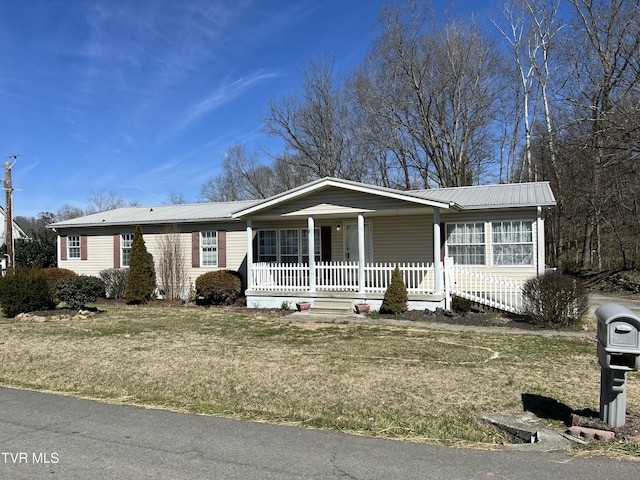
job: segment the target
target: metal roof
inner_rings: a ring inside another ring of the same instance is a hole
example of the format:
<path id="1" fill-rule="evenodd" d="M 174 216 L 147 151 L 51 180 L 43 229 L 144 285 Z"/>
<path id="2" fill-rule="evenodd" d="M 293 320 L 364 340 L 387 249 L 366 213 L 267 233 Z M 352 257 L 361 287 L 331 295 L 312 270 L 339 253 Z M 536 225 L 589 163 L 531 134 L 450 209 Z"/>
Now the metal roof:
<path id="1" fill-rule="evenodd" d="M 530 206 L 553 206 L 557 203 L 548 182 L 530 182 L 524 183 L 455 187 L 418 190 L 412 192 L 430 199 L 451 202 L 466 210 L 493 208 L 509 208 Z"/>
<path id="2" fill-rule="evenodd" d="M 322 186 L 329 185 L 355 189 L 365 188 L 368 192 L 385 196 L 398 196 L 408 201 L 415 199 L 427 200 L 443 207 L 450 205 L 464 210 L 542 206 L 554 206 L 556 202 L 548 182 L 539 182 L 445 188 L 404 191 L 333 179 L 322 179 L 267 199 L 227 202 L 125 207 L 50 224 L 48 228 L 87 227 L 121 225 L 217 222 L 238 220 L 239 215 L 254 211 L 253 207 L 260 208 L 274 202 L 284 202 L 301 194 L 307 194 Z"/>
<path id="3" fill-rule="evenodd" d="M 153 206 L 139 206 L 120 208 L 54 223 L 47 227 L 52 228 L 121 225 L 187 223 L 209 222 L 232 221 L 231 214 L 236 211 L 246 208 L 259 202 L 259 200 L 244 201 L 185 204 Z"/>

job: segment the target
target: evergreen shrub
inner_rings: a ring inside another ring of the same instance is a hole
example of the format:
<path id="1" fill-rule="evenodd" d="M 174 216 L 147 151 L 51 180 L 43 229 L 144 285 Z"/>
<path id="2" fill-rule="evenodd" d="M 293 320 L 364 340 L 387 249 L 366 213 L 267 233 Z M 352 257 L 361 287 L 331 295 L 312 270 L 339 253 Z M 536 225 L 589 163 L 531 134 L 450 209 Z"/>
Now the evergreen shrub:
<path id="1" fill-rule="evenodd" d="M 50 309 L 54 307 L 51 291 L 48 285 L 47 280 L 41 269 L 18 269 L 9 273 L 4 277 L 0 277 L 0 304 L 6 317 L 12 318 L 21 313 Z"/>
<path id="2" fill-rule="evenodd" d="M 100 297 L 105 296 L 105 284 L 99 277 L 81 275 L 68 277 L 63 279 L 57 283 L 54 290 L 55 294 L 55 298 L 66 303 L 68 308 L 76 309 L 80 309 L 95 301 Z"/>
<path id="3" fill-rule="evenodd" d="M 531 278 L 524 283 L 523 288 L 524 311 L 533 322 L 549 326 L 578 326 L 583 318 L 587 313 L 589 304 L 588 293 L 583 283 L 580 279 L 568 275 L 553 272 Z"/>
<path id="4" fill-rule="evenodd" d="M 463 315 L 471 311 L 472 305 L 471 300 L 458 296 L 452 296 L 451 307 L 454 312 L 463 314 Z"/>
<path id="5" fill-rule="evenodd" d="M 107 298 L 119 300 L 124 298 L 126 286 L 128 280 L 129 272 L 129 268 L 109 268 L 99 272 L 99 275 L 105 285 L 105 293 Z"/>
<path id="6" fill-rule="evenodd" d="M 130 255 L 129 275 L 125 290 L 125 298 L 128 304 L 142 304 L 147 302 L 152 296 L 156 288 L 156 282 L 155 267 L 153 257 L 148 251 L 145 244 L 141 227 L 138 225 L 135 230 Z"/>
<path id="7" fill-rule="evenodd" d="M 386 290 L 380 310 L 380 313 L 400 314 L 406 312 L 408 309 L 408 292 L 399 268 L 397 264 L 392 274 L 391 281 Z"/>
<path id="8" fill-rule="evenodd" d="M 196 288 L 196 299 L 199 304 L 208 305 L 230 305 L 236 302 L 242 293 L 241 278 L 237 272 L 229 270 L 219 270 L 205 273 L 196 278 L 195 286 Z"/>

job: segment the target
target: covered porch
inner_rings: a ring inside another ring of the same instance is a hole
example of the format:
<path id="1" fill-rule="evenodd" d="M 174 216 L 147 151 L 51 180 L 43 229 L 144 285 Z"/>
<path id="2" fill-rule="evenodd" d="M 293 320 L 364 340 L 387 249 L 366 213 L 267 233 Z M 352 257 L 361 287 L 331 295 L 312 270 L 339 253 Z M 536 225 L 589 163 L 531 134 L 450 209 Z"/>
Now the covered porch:
<path id="1" fill-rule="evenodd" d="M 440 212 L 456 207 L 449 202 L 431 199 L 418 194 L 342 180 L 326 178 L 289 191 L 233 215 L 246 221 L 246 287 L 247 305 L 251 307 L 279 308 L 286 303 L 293 304 L 303 301 L 314 303 L 316 299 L 338 298 L 351 300 L 354 304 L 366 301 L 374 309 L 379 307 L 396 265 L 400 267 L 408 289 L 410 308 L 431 308 L 444 307 L 444 285 Z"/>
<path id="2" fill-rule="evenodd" d="M 407 252 L 398 255 L 398 261 L 375 262 L 374 238 L 381 239 L 384 234 L 373 235 L 364 215 L 360 214 L 355 218 L 322 218 L 319 223 L 335 225 L 332 242 L 344 245 L 342 251 L 337 251 L 329 258 L 321 253 L 324 249 L 318 244 L 328 241 L 326 228 L 321 229 L 316 226 L 316 217 L 308 216 L 305 220 L 304 235 L 303 262 L 261 261 L 261 239 L 257 241 L 258 233 L 249 220 L 247 228 L 247 304 L 258 308 L 279 308 L 286 304 L 293 305 L 299 302 L 307 302 L 314 304 L 317 299 L 350 299 L 353 305 L 363 302 L 370 304 L 372 309 L 379 309 L 396 265 L 400 270 L 409 295 L 410 309 L 446 308 L 443 265 L 441 261 L 441 232 L 439 209 L 433 209 L 431 221 L 421 214 L 422 228 L 431 230 L 430 235 L 411 239 L 412 243 L 421 244 L 416 248 L 422 260 L 407 261 Z M 386 224 L 378 217 L 378 225 Z M 307 255 L 314 251 L 316 255 Z"/>

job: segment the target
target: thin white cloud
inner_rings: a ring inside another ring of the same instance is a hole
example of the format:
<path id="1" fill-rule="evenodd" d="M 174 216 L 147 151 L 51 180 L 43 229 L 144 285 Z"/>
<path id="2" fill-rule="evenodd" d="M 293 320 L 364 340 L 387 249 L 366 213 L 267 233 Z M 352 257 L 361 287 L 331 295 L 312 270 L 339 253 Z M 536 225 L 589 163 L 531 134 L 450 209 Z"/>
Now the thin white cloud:
<path id="1" fill-rule="evenodd" d="M 231 82 L 226 81 L 203 99 L 197 102 L 193 105 L 180 116 L 173 130 L 174 134 L 182 132 L 198 121 L 203 117 L 221 106 L 232 101 L 246 91 L 262 81 L 281 76 L 276 72 L 271 72 L 257 71 L 248 76 L 240 78 Z"/>

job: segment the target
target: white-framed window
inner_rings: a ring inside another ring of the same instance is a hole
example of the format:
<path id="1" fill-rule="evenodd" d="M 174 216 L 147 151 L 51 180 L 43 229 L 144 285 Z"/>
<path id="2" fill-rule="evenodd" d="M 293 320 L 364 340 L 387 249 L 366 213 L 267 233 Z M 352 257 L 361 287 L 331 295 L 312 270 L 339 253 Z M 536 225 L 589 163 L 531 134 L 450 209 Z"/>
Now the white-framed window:
<path id="1" fill-rule="evenodd" d="M 526 220 L 518 220 L 514 221 L 498 221 L 492 222 L 492 253 L 493 265 L 500 266 L 529 266 L 534 264 L 533 222 Z"/>
<path id="2" fill-rule="evenodd" d="M 121 234 L 121 244 L 120 242 L 121 250 L 121 263 L 122 267 L 126 267 L 130 266 L 131 249 L 133 241 L 134 234 L 127 233 L 129 234 Z"/>
<path id="3" fill-rule="evenodd" d="M 68 259 L 81 259 L 81 243 L 79 235 L 72 235 L 67 237 Z"/>
<path id="4" fill-rule="evenodd" d="M 302 263 L 309 264 L 309 233 L 308 229 L 301 229 L 301 243 Z M 321 258 L 321 234 L 319 228 L 314 228 L 314 256 L 316 262 L 320 262 Z"/>
<path id="5" fill-rule="evenodd" d="M 202 231 L 200 244 L 201 250 L 201 265 L 204 267 L 217 267 L 218 263 L 218 252 L 217 231 Z"/>
<path id="6" fill-rule="evenodd" d="M 282 229 L 279 231 L 280 235 L 280 263 L 299 263 L 299 229 Z"/>
<path id="7" fill-rule="evenodd" d="M 309 259 L 308 252 L 308 231 L 305 227 L 301 229 L 293 228 L 276 230 L 259 230 L 257 235 L 258 239 L 258 261 L 263 262 L 298 263 L 308 263 Z M 314 252 L 316 261 L 320 261 L 321 257 L 321 239 L 320 228 L 314 228 Z"/>
<path id="8" fill-rule="evenodd" d="M 475 222 L 471 223 L 450 223 L 446 225 L 447 239 L 447 250 L 448 256 L 453 258 L 456 264 L 461 265 L 485 265 L 485 227 L 483 222 Z"/>
<path id="9" fill-rule="evenodd" d="M 258 230 L 258 261 L 263 262 L 278 262 L 277 251 L 277 234 L 276 230 Z"/>

